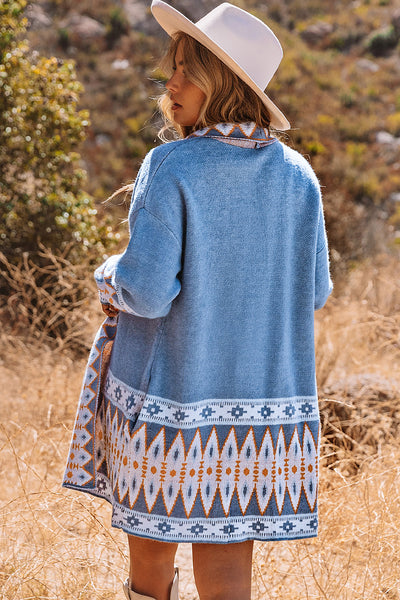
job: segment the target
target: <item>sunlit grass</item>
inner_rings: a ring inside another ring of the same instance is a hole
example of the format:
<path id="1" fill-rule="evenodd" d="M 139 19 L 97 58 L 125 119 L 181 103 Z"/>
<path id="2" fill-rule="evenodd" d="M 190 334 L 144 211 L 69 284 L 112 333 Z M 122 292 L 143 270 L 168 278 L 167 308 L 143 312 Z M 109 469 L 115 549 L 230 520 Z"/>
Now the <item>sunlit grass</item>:
<path id="1" fill-rule="evenodd" d="M 399 373 L 395 370 L 399 360 L 399 288 L 396 276 L 398 263 L 386 257 L 354 270 L 345 286 L 323 311 L 317 313 L 317 363 L 325 437 L 322 441 L 319 536 L 315 539 L 272 543 L 255 543 L 253 599 L 291 600 L 395 600 L 400 598 L 400 510 Z M 1 536 L 0 555 L 0 597 L 6 600 L 109 600 L 123 597 L 121 582 L 126 578 L 128 564 L 125 534 L 110 527 L 110 507 L 101 500 L 60 488 L 85 363 L 84 359 L 74 360 L 64 351 L 55 351 L 3 336 L 0 365 L 1 390 L 0 467 Z M 196 594 L 190 567 L 190 545 L 181 545 L 178 557 L 181 573 L 180 600 L 195 600 Z M 93 326 L 100 315 L 94 306 Z"/>

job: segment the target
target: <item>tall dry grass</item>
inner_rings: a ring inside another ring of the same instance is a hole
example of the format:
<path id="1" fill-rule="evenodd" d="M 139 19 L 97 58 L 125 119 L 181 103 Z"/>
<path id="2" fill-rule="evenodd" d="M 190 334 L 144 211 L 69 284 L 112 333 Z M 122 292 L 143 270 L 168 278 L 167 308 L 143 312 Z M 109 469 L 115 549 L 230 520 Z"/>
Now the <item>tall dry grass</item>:
<path id="1" fill-rule="evenodd" d="M 48 343 L 59 349 L 71 350 L 76 354 L 86 352 L 89 347 L 87 336 L 82 334 L 92 322 L 88 299 L 93 296 L 94 280 L 88 278 L 88 267 L 86 262 L 73 264 L 68 257 L 72 244 L 69 244 L 65 250 L 55 255 L 51 249 L 39 243 L 35 260 L 25 251 L 17 262 L 12 262 L 0 251 L 0 319 L 3 325 L 3 330 L 11 337 L 23 335 L 25 340 L 35 341 L 38 346 Z"/>
<path id="2" fill-rule="evenodd" d="M 253 599 L 287 600 L 393 600 L 400 599 L 400 456 L 399 423 L 400 295 L 397 275 L 398 262 L 383 256 L 377 263 L 365 264 L 350 275 L 346 284 L 317 316 L 317 360 L 323 427 L 320 497 L 320 532 L 318 538 L 293 542 L 255 543 Z M 85 359 L 74 360 L 69 353 L 6 334 L 1 338 L 0 365 L 1 390 L 0 401 L 0 504 L 0 596 L 8 600 L 89 600 L 123 598 L 121 584 L 127 572 L 127 551 L 124 533 L 109 527 L 110 508 L 100 500 L 61 488 L 60 484 L 85 363 Z M 181 568 L 181 600 L 192 600 L 197 598 L 190 568 L 190 546 L 181 545 L 178 561 Z M 98 307 L 94 304 L 90 327 L 94 330 L 100 318 Z"/>

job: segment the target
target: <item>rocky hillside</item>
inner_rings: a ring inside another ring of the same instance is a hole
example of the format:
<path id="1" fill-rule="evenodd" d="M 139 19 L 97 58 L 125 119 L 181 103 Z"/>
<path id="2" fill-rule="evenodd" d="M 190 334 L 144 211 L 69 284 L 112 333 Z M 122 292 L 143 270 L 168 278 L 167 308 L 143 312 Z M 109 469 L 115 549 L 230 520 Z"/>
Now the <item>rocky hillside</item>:
<path id="1" fill-rule="evenodd" d="M 266 21 L 277 34 L 284 48 L 284 58 L 268 92 L 290 119 L 293 129 L 282 139 L 309 158 L 319 177 L 324 191 L 327 223 L 334 266 L 344 265 L 344 260 L 356 260 L 389 244 L 394 247 L 400 238 L 400 54 L 400 0 L 365 0 L 324 2 L 320 0 L 271 0 L 266 3 L 254 0 L 236 2 Z M 31 46 L 42 53 L 76 61 L 78 76 L 86 87 L 81 103 L 91 111 L 91 125 L 88 138 L 82 150 L 83 163 L 89 174 L 88 189 L 99 202 L 120 185 L 134 178 L 141 160 L 148 149 L 156 143 L 157 121 L 154 98 L 162 91 L 162 74 L 155 68 L 167 38 L 150 14 L 150 2 L 139 0 L 99 1 L 85 0 L 36 0 L 26 8 Z M 215 0 L 181 0 L 170 3 L 195 21 L 219 3 Z M 126 208 L 114 208 L 118 215 L 126 215 Z"/>

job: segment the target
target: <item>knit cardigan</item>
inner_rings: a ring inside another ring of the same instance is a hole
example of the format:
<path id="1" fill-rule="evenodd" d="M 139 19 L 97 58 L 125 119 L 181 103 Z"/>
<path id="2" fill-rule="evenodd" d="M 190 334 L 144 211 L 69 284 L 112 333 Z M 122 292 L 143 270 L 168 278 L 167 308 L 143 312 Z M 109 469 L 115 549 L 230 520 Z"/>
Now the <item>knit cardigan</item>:
<path id="1" fill-rule="evenodd" d="M 135 183 L 129 215 L 130 239 L 125 251 L 106 260 L 95 272 L 101 301 L 113 304 L 119 309 L 118 321 L 108 318 L 98 339 L 107 340 L 106 327 L 115 334 L 105 394 L 113 405 L 109 417 L 93 403 L 97 388 L 80 405 L 64 485 L 100 495 L 114 503 L 113 524 L 135 534 L 170 541 L 239 541 L 243 539 L 274 539 L 316 536 L 316 463 L 318 459 L 319 427 L 314 352 L 314 310 L 323 307 L 332 289 L 320 186 L 310 164 L 297 152 L 249 123 L 238 127 L 222 123 L 181 140 L 156 147 L 145 158 Z M 285 451 L 281 461 L 297 460 L 297 452 L 307 445 L 310 475 L 288 475 L 288 462 L 281 462 L 287 478 L 269 480 L 273 496 L 259 488 L 258 466 L 268 430 L 272 455 Z M 251 481 L 246 473 L 231 480 L 229 467 L 224 478 L 209 466 L 210 477 L 204 476 L 205 456 L 211 460 L 210 439 L 223 467 L 228 459 L 223 453 L 232 431 L 236 440 L 232 447 L 237 458 L 253 463 Z M 187 471 L 195 444 L 203 461 L 197 485 L 189 484 Z M 96 418 L 110 437 L 111 454 L 96 441 L 95 426 Z M 99 375 L 96 352 L 92 352 L 85 387 Z M 150 455 L 162 435 L 162 455 L 149 472 Z M 142 460 L 140 478 L 124 469 L 122 455 L 135 465 Z M 275 519 L 265 530 L 253 524 L 264 514 Z M 180 473 L 180 481 L 166 478 L 167 463 L 179 460 L 170 473 Z M 146 527 L 127 525 L 127 517 L 138 520 L 147 514 Z M 219 526 L 205 526 L 211 515 L 220 520 Z M 181 528 L 171 526 L 171 517 L 183 519 Z M 129 435 L 139 434 L 128 455 Z M 193 514 L 203 529 L 194 532 Z M 115 425 L 112 415 L 117 406 L 119 416 Z M 165 472 L 154 476 L 163 461 Z"/>

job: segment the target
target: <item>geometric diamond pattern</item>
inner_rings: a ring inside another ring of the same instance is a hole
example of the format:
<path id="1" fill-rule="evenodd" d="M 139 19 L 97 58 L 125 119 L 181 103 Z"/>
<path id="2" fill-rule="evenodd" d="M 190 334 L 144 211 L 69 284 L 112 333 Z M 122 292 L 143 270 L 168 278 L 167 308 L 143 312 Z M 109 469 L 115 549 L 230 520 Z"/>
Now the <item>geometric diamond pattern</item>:
<path id="1" fill-rule="evenodd" d="M 146 440 L 148 424 L 144 423 L 129 433 L 129 421 L 117 410 L 111 415 L 111 403 L 107 402 L 106 417 L 105 459 L 108 465 L 113 492 L 117 493 L 120 504 L 128 495 L 129 507 L 133 509 L 142 489 L 147 509 L 150 515 L 158 498 L 162 499 L 167 515 L 171 515 L 178 499 L 181 500 L 188 519 L 198 498 L 207 518 L 210 514 L 217 494 L 227 517 L 235 492 L 239 503 L 241 513 L 245 515 L 252 496 L 255 495 L 261 515 L 265 513 L 273 497 L 280 516 L 285 500 L 288 496 L 295 514 L 298 509 L 301 492 L 303 491 L 310 511 L 314 510 L 317 497 L 318 465 L 318 443 L 305 422 L 301 441 L 296 424 L 290 440 L 286 440 L 284 430 L 281 426 L 274 446 L 270 430 L 267 426 L 258 450 L 256 445 L 253 427 L 249 426 L 242 445 L 238 443 L 233 425 L 222 446 L 219 443 L 217 428 L 213 427 L 206 439 L 202 439 L 200 428 L 194 430 L 190 445 L 186 449 L 182 431 L 178 430 L 171 444 L 166 448 L 166 425 L 160 425 L 158 432 L 148 445 Z"/>
<path id="2" fill-rule="evenodd" d="M 93 343 L 87 364 L 81 390 L 80 398 L 64 477 L 64 483 L 74 485 L 78 487 L 93 485 L 95 472 L 94 463 L 94 452 L 90 449 L 94 443 L 94 421 L 98 406 L 98 399 L 102 375 L 104 350 L 114 340 L 118 318 L 107 317 L 99 328 Z"/>

